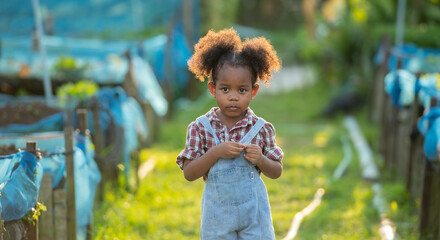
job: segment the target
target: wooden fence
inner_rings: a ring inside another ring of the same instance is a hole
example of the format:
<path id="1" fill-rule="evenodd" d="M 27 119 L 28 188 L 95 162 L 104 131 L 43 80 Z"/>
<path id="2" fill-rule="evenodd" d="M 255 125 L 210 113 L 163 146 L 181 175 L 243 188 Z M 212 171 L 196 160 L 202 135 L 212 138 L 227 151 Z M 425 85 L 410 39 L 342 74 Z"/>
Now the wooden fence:
<path id="1" fill-rule="evenodd" d="M 39 202 L 47 207 L 47 211 L 41 214 L 35 226 L 28 226 L 23 220 L 16 220 L 5 223 L 6 232 L 0 232 L 0 240 L 6 239 L 10 239 L 14 240 L 19 239 L 41 239 L 45 240 L 60 239 L 75 240 L 77 236 L 75 193 L 74 162 L 74 143 L 73 126 L 72 122 L 66 121 L 64 130 L 66 170 L 66 176 L 65 181 L 66 187 L 53 188 L 53 182 L 51 174 L 43 174 L 39 195 Z M 78 116 L 79 130 L 80 134 L 86 135 L 87 124 L 86 117 L 87 111 L 80 108 L 77 112 Z M 26 150 L 35 154 L 37 153 L 37 146 L 35 142 L 27 142 Z M 91 230 L 88 226 L 87 238 L 91 240 Z M 72 113 L 65 119 L 73 119 Z"/>
<path id="2" fill-rule="evenodd" d="M 375 81 L 374 85 L 373 104 L 370 115 L 373 121 L 378 121 L 381 127 L 379 142 L 379 151 L 383 158 L 385 167 L 394 176 L 405 181 L 406 188 L 412 199 L 416 202 L 420 202 L 419 215 L 419 225 L 420 239 L 440 239 L 440 234 L 439 230 L 440 226 L 440 161 L 428 161 L 423 150 L 424 136 L 417 130 L 417 123 L 419 119 L 427 109 L 425 109 L 419 104 L 416 95 L 411 106 L 403 107 L 397 107 L 393 104 L 389 95 L 384 92 L 384 79 L 386 72 L 390 50 L 389 39 L 385 38 L 382 44 L 386 52 L 382 63 L 376 70 Z M 401 67 L 402 59 L 397 59 L 397 70 Z M 431 101 L 431 107 L 435 105 L 437 101 Z M 417 82 L 421 74 L 416 74 Z"/>

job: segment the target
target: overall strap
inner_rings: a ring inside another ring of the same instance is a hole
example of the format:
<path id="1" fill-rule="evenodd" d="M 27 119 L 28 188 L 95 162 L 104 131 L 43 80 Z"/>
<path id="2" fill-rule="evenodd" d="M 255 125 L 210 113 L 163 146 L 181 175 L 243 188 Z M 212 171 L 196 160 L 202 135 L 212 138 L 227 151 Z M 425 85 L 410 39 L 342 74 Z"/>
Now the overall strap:
<path id="1" fill-rule="evenodd" d="M 205 129 L 207 131 L 214 137 L 216 145 L 220 144 L 220 142 L 215 132 L 210 123 L 208 118 L 204 115 L 200 117 L 197 119 L 201 122 Z"/>
<path id="2" fill-rule="evenodd" d="M 258 118 L 258 120 L 255 124 L 249 131 L 241 140 L 240 143 L 249 144 L 253 138 L 257 135 L 260 130 L 264 125 L 266 123 L 264 119 L 260 118 Z"/>

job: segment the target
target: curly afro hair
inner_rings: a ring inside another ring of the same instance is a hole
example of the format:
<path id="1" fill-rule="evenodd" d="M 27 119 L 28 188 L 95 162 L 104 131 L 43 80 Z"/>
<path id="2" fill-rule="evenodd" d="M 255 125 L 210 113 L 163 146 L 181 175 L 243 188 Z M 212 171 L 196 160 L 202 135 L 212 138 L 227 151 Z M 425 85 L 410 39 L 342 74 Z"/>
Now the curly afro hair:
<path id="1" fill-rule="evenodd" d="M 272 71 L 278 71 L 281 67 L 281 61 L 278 57 L 275 50 L 268 40 L 262 37 L 247 39 L 242 43 L 241 39 L 235 30 L 231 28 L 215 32 L 211 30 L 195 45 L 193 55 L 188 61 L 189 70 L 194 73 L 197 78 L 202 82 L 207 78 L 215 84 L 218 72 L 221 67 L 226 64 L 233 66 L 241 66 L 250 68 L 252 76 L 252 84 L 255 85 L 261 80 L 268 86 Z"/>

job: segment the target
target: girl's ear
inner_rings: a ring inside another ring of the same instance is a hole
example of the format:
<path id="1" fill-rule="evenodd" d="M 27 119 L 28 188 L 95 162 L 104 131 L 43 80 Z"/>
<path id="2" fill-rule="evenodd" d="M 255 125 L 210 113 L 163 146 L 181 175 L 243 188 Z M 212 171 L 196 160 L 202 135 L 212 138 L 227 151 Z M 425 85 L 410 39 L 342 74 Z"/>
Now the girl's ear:
<path id="1" fill-rule="evenodd" d="M 256 96 L 259 89 L 259 85 L 255 85 L 252 90 L 252 99 Z"/>
<path id="2" fill-rule="evenodd" d="M 209 90 L 212 96 L 215 98 L 215 86 L 211 81 L 208 85 Z"/>

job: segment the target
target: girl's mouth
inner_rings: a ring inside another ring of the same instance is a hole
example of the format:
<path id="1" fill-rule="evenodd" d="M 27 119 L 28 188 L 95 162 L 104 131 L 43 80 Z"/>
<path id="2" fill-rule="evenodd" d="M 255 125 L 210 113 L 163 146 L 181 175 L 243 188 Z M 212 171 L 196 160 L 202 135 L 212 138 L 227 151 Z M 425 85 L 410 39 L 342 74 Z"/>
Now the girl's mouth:
<path id="1" fill-rule="evenodd" d="M 235 106 L 229 106 L 228 109 L 232 111 L 235 111 L 239 109 L 239 107 Z"/>

